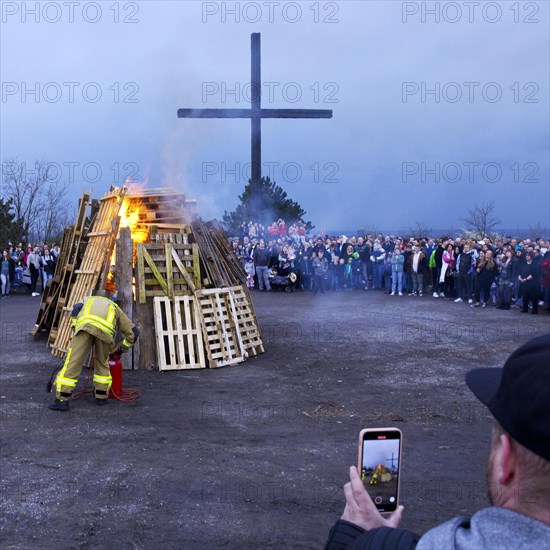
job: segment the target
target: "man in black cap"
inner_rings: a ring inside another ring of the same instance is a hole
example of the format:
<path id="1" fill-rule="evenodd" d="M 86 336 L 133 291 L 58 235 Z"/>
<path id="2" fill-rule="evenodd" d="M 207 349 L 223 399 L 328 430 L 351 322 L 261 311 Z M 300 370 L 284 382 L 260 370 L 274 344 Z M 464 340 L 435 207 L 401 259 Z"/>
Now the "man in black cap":
<path id="1" fill-rule="evenodd" d="M 477 398 L 486 405 L 495 418 L 487 467 L 488 494 L 491 506 L 476 513 L 471 517 L 457 517 L 430 530 L 421 537 L 408 530 L 398 528 L 403 511 L 402 505 L 390 516 L 384 517 L 378 512 L 366 490 L 355 467 L 350 467 L 350 482 L 344 486 L 346 505 L 342 517 L 332 528 L 326 550 L 344 550 L 435 549 L 534 549 L 550 548 L 550 333 L 530 341 L 515 351 L 508 359 L 503 368 L 479 368 L 466 373 L 466 383 Z"/>

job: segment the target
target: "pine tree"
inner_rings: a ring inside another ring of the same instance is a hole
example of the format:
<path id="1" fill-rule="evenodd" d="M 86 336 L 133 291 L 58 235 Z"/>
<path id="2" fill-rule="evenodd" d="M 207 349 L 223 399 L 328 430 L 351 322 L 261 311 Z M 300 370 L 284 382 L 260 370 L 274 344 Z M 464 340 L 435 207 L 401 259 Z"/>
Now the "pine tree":
<path id="1" fill-rule="evenodd" d="M 10 200 L 6 201 L 2 198 L 0 198 L 0 247 L 6 247 L 8 242 L 11 241 L 16 245 L 21 239 L 22 235 L 22 226 L 21 222 L 15 220 L 16 215 L 12 212 L 13 208 Z"/>
<path id="2" fill-rule="evenodd" d="M 247 222 L 251 221 L 260 223 L 267 227 L 277 220 L 282 218 L 287 224 L 299 220 L 303 221 L 303 217 L 306 213 L 298 203 L 289 198 L 287 194 L 284 190 L 268 177 L 262 177 L 261 184 L 262 207 L 259 213 L 255 211 L 253 200 L 253 188 L 252 181 L 248 180 L 243 192 L 239 197 L 240 202 L 234 211 L 229 212 L 225 211 L 223 218 L 223 223 L 228 234 L 237 234 L 240 226 L 243 222 Z M 305 222 L 308 228 L 312 227 L 311 222 Z"/>

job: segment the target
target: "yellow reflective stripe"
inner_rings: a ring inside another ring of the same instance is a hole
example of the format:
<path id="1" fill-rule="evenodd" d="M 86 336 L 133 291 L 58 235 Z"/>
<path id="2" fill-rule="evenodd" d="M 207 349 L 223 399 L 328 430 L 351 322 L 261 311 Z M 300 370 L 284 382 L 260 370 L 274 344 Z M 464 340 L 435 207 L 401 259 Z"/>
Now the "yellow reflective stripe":
<path id="1" fill-rule="evenodd" d="M 107 385 L 107 391 L 109 391 L 111 387 L 112 383 L 112 377 L 110 376 L 103 376 L 94 374 L 93 380 L 94 382 L 103 385 Z"/>
<path id="2" fill-rule="evenodd" d="M 81 313 L 78 317 L 74 325 L 77 330 L 85 324 L 89 324 L 95 327 L 113 337 L 116 329 L 114 323 L 117 305 L 102 297 L 94 297 L 87 300 Z M 90 312 L 92 306 L 97 299 L 105 300 L 109 301 L 107 318 L 101 317 Z"/>
<path id="3" fill-rule="evenodd" d="M 72 387 L 75 387 L 78 381 L 77 379 L 72 379 L 58 376 L 57 379 L 57 383 Z"/>
<path id="4" fill-rule="evenodd" d="M 75 328 L 78 329 L 82 326 L 88 324 L 94 326 L 103 332 L 113 336 L 115 332 L 115 327 L 106 323 L 105 319 L 98 316 L 92 315 L 82 316 L 75 325 Z"/>
<path id="5" fill-rule="evenodd" d="M 67 356 L 64 363 L 63 367 L 56 377 L 56 391 L 59 392 L 61 391 L 61 386 L 63 385 L 71 387 L 75 387 L 78 380 L 76 379 L 67 378 L 64 376 L 69 363 L 72 352 L 72 348 L 73 347 L 69 348 Z"/>
<path id="6" fill-rule="evenodd" d="M 64 363 L 63 367 L 59 373 L 58 376 L 62 376 L 64 375 L 68 365 L 70 361 L 70 359 L 72 352 L 72 347 L 70 347 L 68 351 L 67 356 Z"/>
<path id="7" fill-rule="evenodd" d="M 132 347 L 132 344 L 129 342 L 124 338 L 121 344 L 123 347 L 128 348 L 128 349 Z"/>

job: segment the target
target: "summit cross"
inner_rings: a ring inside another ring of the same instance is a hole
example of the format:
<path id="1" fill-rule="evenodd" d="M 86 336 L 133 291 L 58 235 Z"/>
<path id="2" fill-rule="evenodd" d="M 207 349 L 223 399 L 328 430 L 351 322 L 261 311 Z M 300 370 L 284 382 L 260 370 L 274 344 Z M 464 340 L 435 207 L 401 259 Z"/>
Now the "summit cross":
<path id="1" fill-rule="evenodd" d="M 319 118 L 332 118 L 332 110 L 314 109 L 265 109 L 261 107 L 261 44 L 260 33 L 251 33 L 251 109 L 192 109 L 182 108 L 177 111 L 178 118 L 251 118 L 251 174 L 253 202 L 253 208 L 258 213 L 262 211 L 261 180 L 261 120 L 269 118 L 287 119 L 292 118 L 304 118 L 308 119 Z"/>

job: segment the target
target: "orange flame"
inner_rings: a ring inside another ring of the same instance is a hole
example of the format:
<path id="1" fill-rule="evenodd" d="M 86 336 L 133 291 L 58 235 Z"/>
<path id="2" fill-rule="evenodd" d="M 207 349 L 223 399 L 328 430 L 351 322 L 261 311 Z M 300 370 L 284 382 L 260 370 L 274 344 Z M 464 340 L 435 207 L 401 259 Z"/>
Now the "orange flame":
<path id="1" fill-rule="evenodd" d="M 131 232 L 132 239 L 134 243 L 143 243 L 148 241 L 149 235 L 149 231 L 147 227 L 140 223 L 140 211 L 144 210 L 144 205 L 140 202 L 132 201 L 128 198 L 125 198 L 120 211 L 121 222 L 120 220 L 120 228 L 129 227 Z"/>
<path id="2" fill-rule="evenodd" d="M 127 227 L 130 228 L 131 237 L 134 246 L 133 262 L 135 266 L 136 252 L 136 244 L 148 242 L 149 236 L 149 229 L 140 222 L 140 212 L 145 209 L 144 205 L 141 202 L 124 198 L 120 211 L 120 220 L 119 229 Z M 110 266 L 116 266 L 116 246 L 114 246 L 110 259 Z M 110 273 L 109 279 L 113 280 L 112 273 Z"/>

